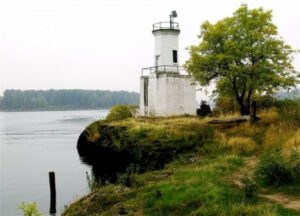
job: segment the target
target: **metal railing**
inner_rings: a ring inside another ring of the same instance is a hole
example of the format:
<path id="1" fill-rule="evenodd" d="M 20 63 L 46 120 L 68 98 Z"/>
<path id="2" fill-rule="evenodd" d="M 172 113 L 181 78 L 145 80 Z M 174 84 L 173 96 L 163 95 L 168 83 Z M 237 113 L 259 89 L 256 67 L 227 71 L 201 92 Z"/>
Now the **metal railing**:
<path id="1" fill-rule="evenodd" d="M 171 21 L 169 22 L 162 22 L 154 23 L 153 26 L 153 31 L 163 29 L 172 29 L 179 30 L 179 23 Z"/>
<path id="2" fill-rule="evenodd" d="M 142 76 L 146 76 L 152 73 L 175 73 L 180 74 L 185 73 L 185 71 L 181 66 L 173 65 L 158 65 L 160 66 L 155 66 L 144 68 L 142 68 L 141 75 Z"/>

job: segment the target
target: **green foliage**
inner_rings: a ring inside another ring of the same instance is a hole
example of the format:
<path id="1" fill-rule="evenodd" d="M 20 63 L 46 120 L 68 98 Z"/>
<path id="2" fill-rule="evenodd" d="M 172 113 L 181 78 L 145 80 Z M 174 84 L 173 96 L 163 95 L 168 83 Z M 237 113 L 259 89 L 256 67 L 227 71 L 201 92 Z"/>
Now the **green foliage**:
<path id="1" fill-rule="evenodd" d="M 295 85 L 299 80 L 299 74 L 293 69 L 292 62 L 292 55 L 294 51 L 289 45 L 285 44 L 283 40 L 277 36 L 277 28 L 272 22 L 272 11 L 266 11 L 261 8 L 251 10 L 244 4 L 234 12 L 233 16 L 222 19 L 215 24 L 208 22 L 202 23 L 200 36 L 201 42 L 199 45 L 189 47 L 190 59 L 185 63 L 185 67 L 189 73 L 193 75 L 198 82 L 202 85 L 208 85 L 213 80 L 217 80 L 217 92 L 222 96 L 233 96 L 240 107 L 241 115 L 250 113 L 250 106 L 252 102 L 254 94 L 264 92 L 272 92 L 282 87 L 285 88 Z"/>
<path id="2" fill-rule="evenodd" d="M 277 100 L 273 97 L 269 95 L 265 95 L 263 96 L 255 96 L 254 100 L 255 100 L 257 104 L 257 108 L 261 110 L 266 109 L 268 109 L 274 106 L 275 106 L 275 104 Z"/>
<path id="3" fill-rule="evenodd" d="M 239 108 L 238 109 L 238 105 L 234 98 L 226 96 L 220 96 L 216 98 L 215 102 L 215 106 L 213 112 L 218 115 L 225 114 L 232 114 L 238 112 Z"/>
<path id="4" fill-rule="evenodd" d="M 138 164 L 130 164 L 127 168 L 125 173 L 117 173 L 117 182 L 115 183 L 120 184 L 128 187 L 132 186 L 133 181 L 132 176 L 134 174 L 138 173 L 140 170 L 140 168 Z"/>
<path id="5" fill-rule="evenodd" d="M 117 173 L 117 182 L 115 183 L 123 185 L 128 187 L 131 186 L 131 176 L 130 174 L 126 172 L 127 173 Z"/>
<path id="6" fill-rule="evenodd" d="M 113 206 L 122 201 L 124 201 L 125 196 L 123 195 L 127 193 L 127 189 L 123 186 L 117 185 L 119 186 L 107 185 L 106 185 L 93 192 L 88 195 L 83 199 L 79 199 L 74 203 L 69 206 L 62 214 L 62 216 L 81 216 L 100 215 L 106 210 L 113 207 Z M 108 215 L 120 215 L 118 214 L 105 214 Z"/>
<path id="7" fill-rule="evenodd" d="M 23 211 L 23 215 L 26 216 L 42 216 L 42 215 L 39 211 L 37 206 L 35 202 L 26 204 L 24 202 L 17 208 Z"/>
<path id="8" fill-rule="evenodd" d="M 276 106 L 278 110 L 278 113 L 280 117 L 281 121 L 293 123 L 294 122 L 299 124 L 300 120 L 300 99 L 296 100 L 287 99 L 283 100 L 280 100 L 276 102 Z"/>
<path id="9" fill-rule="evenodd" d="M 133 117 L 133 115 L 132 108 L 128 106 L 124 105 L 115 105 L 110 109 L 109 113 L 106 118 L 106 120 L 113 121 L 118 120 L 122 120 L 124 119 Z"/>
<path id="10" fill-rule="evenodd" d="M 294 184 L 300 181 L 300 158 L 299 154 L 295 151 L 291 151 L 291 157 L 287 158 L 283 157 L 282 152 L 277 149 L 275 150 L 269 151 L 264 154 L 260 161 L 256 171 L 257 176 L 260 181 L 268 185 L 279 186 Z"/>
<path id="11" fill-rule="evenodd" d="M 138 104 L 139 97 L 137 93 L 131 92 L 121 91 L 87 90 L 72 89 L 72 90 L 52 90 L 7 90 L 4 92 L 4 96 L 0 101 L 0 109 L 5 110 L 22 110 L 45 109 L 92 109 L 107 108 L 117 104 Z"/>

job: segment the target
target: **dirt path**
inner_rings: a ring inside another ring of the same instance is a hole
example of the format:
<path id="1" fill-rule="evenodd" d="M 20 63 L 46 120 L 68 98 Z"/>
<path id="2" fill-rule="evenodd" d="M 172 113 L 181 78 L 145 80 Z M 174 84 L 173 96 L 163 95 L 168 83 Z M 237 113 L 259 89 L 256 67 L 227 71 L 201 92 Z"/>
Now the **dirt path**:
<path id="1" fill-rule="evenodd" d="M 262 198 L 270 201 L 280 205 L 284 207 L 285 208 L 297 211 L 300 211 L 300 198 L 295 196 L 292 196 L 281 193 L 277 193 L 275 194 L 269 194 L 271 195 L 263 194 L 259 194 L 258 196 Z"/>
<path id="2" fill-rule="evenodd" d="M 263 190 L 266 192 L 260 192 L 258 195 L 259 197 L 267 200 L 280 205 L 284 207 L 285 208 L 297 211 L 300 211 L 300 197 L 288 195 L 283 193 L 280 193 L 268 194 L 266 190 Z M 232 183 L 237 187 L 241 190 L 244 186 L 240 179 L 244 176 L 246 176 L 253 177 L 254 173 L 254 169 L 258 161 L 257 157 L 252 157 L 245 159 L 245 165 L 238 170 L 240 171 L 235 172 L 231 177 Z"/>

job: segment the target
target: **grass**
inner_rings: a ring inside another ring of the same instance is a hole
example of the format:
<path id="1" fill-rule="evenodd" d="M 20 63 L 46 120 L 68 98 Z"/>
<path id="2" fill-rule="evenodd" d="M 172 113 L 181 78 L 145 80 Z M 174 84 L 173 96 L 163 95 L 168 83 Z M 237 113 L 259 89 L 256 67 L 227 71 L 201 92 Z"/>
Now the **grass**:
<path id="1" fill-rule="evenodd" d="M 228 142 L 227 146 L 231 149 L 236 153 L 239 154 L 243 154 L 245 155 L 250 154 L 254 152 L 256 148 L 256 144 L 252 139 L 247 137 L 242 137 L 238 136 L 236 137 L 231 137 L 228 141 Z"/>
<path id="2" fill-rule="evenodd" d="M 209 158 L 196 160 L 188 165 L 185 164 L 185 159 L 170 164 L 161 171 L 148 172 L 140 175 L 134 175 L 133 178 L 136 184 L 130 188 L 118 185 L 108 185 L 101 188 L 82 199 L 71 205 L 64 215 L 79 215 L 91 214 L 91 212 L 97 211 L 99 215 L 113 215 L 123 211 L 132 215 L 147 215 L 151 216 L 160 215 L 258 215 L 298 215 L 297 213 L 282 208 L 274 204 L 268 203 L 262 200 L 255 202 L 248 202 L 244 200 L 242 191 L 230 185 L 231 184 L 223 179 L 227 176 L 230 175 L 243 165 L 243 157 L 232 155 L 225 155 L 214 158 Z"/>
<path id="3" fill-rule="evenodd" d="M 185 117 L 128 119 L 115 122 L 95 122 L 87 128 L 90 141 L 97 141 L 102 135 L 99 129 L 105 124 L 113 128 L 125 128 L 125 130 L 115 130 L 119 133 L 126 131 L 126 136 L 119 136 L 141 145 L 150 147 L 157 150 L 159 146 L 163 149 L 169 147 L 190 145 L 192 148 L 179 154 L 170 162 L 160 170 L 149 171 L 142 173 L 135 173 L 130 175 L 130 187 L 114 184 L 102 186 L 85 197 L 70 205 L 63 215 L 149 215 L 153 216 L 172 215 L 228 215 L 232 216 L 245 215 L 286 215 L 290 216 L 299 215 L 299 212 L 286 209 L 282 206 L 258 198 L 246 201 L 243 189 L 239 189 L 232 182 L 232 176 L 245 166 L 245 160 L 250 156 L 258 159 L 267 151 L 274 148 L 279 148 L 284 155 L 292 149 L 298 150 L 300 146 L 300 131 L 293 123 L 281 121 L 277 111 L 273 109 L 260 113 L 261 120 L 254 124 L 249 123 L 233 124 L 228 126 L 208 125 L 209 118 Z M 262 185 L 258 182 L 258 191 L 266 191 L 270 193 L 283 193 L 296 195 L 300 197 L 300 184 L 285 185 L 278 187 Z M 118 141 L 117 145 L 122 148 L 123 142 Z"/>
<path id="4" fill-rule="evenodd" d="M 290 151 L 293 150 L 299 153 L 300 155 L 300 129 L 297 129 L 294 134 L 294 135 L 289 138 L 284 142 L 282 146 L 283 150 L 283 154 L 286 158 L 287 157 L 290 155 Z"/>

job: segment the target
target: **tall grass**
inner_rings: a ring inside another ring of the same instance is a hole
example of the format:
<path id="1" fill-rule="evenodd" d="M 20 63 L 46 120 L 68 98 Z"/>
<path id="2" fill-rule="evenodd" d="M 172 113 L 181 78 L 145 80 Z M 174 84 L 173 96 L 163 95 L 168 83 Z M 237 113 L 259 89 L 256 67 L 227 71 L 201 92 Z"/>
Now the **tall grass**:
<path id="1" fill-rule="evenodd" d="M 276 215 L 298 215 L 275 205 L 259 199 L 248 202 L 244 196 L 252 196 L 253 188 L 253 182 L 248 182 L 248 187 L 246 191 L 237 188 L 231 185 L 233 179 L 244 169 L 249 169 L 244 161 L 245 156 L 252 154 L 258 155 L 262 152 L 263 156 L 258 166 L 263 169 L 264 178 L 269 178 L 268 185 L 275 180 L 279 182 L 275 186 L 285 183 L 293 183 L 300 171 L 297 164 L 297 155 L 293 153 L 298 151 L 300 138 L 300 133 L 295 122 L 283 121 L 275 108 L 258 114 L 262 119 L 254 124 L 246 123 L 227 125 L 208 125 L 209 118 L 201 119 L 194 117 L 146 118 L 129 118 L 121 121 L 99 122 L 91 125 L 89 129 L 90 134 L 93 139 L 103 136 L 100 129 L 105 124 L 109 129 L 113 128 L 115 133 L 110 133 L 106 136 L 112 139 L 114 145 L 121 147 L 127 144 L 131 153 L 142 166 L 146 166 L 154 162 L 161 164 L 166 163 L 166 166 L 154 166 L 162 169 L 154 171 L 145 170 L 145 173 L 134 173 L 130 175 L 119 175 L 118 182 L 124 185 L 105 185 L 92 193 L 86 198 L 79 201 L 75 207 L 71 207 L 74 211 L 74 215 L 88 215 L 96 212 L 105 215 L 117 215 L 123 212 L 134 215 L 188 215 L 265 215 L 269 216 Z M 279 149 L 278 154 L 266 155 L 273 149 Z M 173 157 L 173 152 L 176 152 L 176 157 Z M 259 183 L 257 187 L 263 187 Z"/>
<path id="2" fill-rule="evenodd" d="M 284 141 L 283 148 L 283 154 L 285 157 L 289 157 L 287 156 L 291 154 L 289 153 L 292 151 L 298 152 L 296 153 L 300 154 L 300 129 L 296 129 L 298 130 L 294 133 L 294 135 L 289 138 L 285 143 Z"/>
<path id="3" fill-rule="evenodd" d="M 256 150 L 256 144 L 251 138 L 245 137 L 232 137 L 228 140 L 228 144 L 227 146 L 232 149 L 233 152 L 237 154 L 242 154 L 246 155 L 252 153 Z"/>

